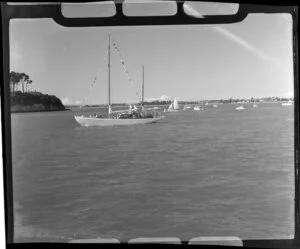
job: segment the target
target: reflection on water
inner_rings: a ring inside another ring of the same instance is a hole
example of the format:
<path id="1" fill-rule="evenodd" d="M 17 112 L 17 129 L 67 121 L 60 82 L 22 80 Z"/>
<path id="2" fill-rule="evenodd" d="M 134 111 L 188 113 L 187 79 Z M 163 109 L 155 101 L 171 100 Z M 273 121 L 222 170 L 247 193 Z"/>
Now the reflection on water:
<path id="1" fill-rule="evenodd" d="M 184 240 L 199 236 L 238 236 L 243 239 L 274 238 L 284 238 L 293 234 L 293 198 L 294 193 L 293 164 L 293 108 L 272 104 L 263 104 L 256 108 L 245 105 L 246 109 L 242 111 L 235 111 L 235 105 L 225 105 L 198 112 L 190 111 L 165 114 L 166 118 L 154 124 L 123 127 L 87 128 L 79 126 L 73 118 L 74 114 L 92 112 L 89 108 L 65 112 L 12 114 L 13 168 L 13 175 L 15 211 L 15 241 L 64 241 L 81 238 L 113 237 L 124 241 L 137 237 L 177 237 Z"/>

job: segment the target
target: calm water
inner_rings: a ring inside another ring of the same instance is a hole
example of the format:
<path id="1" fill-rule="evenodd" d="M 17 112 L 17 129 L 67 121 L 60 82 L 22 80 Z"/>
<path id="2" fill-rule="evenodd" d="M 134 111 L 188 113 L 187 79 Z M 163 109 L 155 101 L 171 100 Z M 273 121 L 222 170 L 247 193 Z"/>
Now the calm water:
<path id="1" fill-rule="evenodd" d="M 184 240 L 200 236 L 238 236 L 243 239 L 274 238 L 284 238 L 293 235 L 294 170 L 293 165 L 294 147 L 293 107 L 283 107 L 278 104 L 262 104 L 257 108 L 248 108 L 243 111 L 235 111 L 235 105 L 224 105 L 217 108 L 209 108 L 201 112 L 188 112 L 168 113 L 165 118 L 156 124 L 140 125 L 125 127 L 87 128 L 78 126 L 73 117 L 75 113 L 92 111 L 97 109 L 84 109 L 64 112 L 12 114 L 13 170 L 15 221 L 15 241 L 67 241 L 71 239 L 90 238 L 117 238 L 122 241 L 137 237 L 177 237 Z"/>

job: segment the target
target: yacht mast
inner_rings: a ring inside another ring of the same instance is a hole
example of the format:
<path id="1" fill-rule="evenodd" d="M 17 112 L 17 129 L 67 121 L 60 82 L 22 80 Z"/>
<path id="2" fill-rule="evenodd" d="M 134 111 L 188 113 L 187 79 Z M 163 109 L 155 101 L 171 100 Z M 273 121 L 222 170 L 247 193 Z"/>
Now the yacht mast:
<path id="1" fill-rule="evenodd" d="M 143 78 L 142 91 L 142 108 L 144 108 L 144 64 L 143 66 Z"/>
<path id="2" fill-rule="evenodd" d="M 110 34 L 109 36 L 109 40 L 108 55 L 108 118 L 110 118 L 111 110 L 112 112 L 111 107 L 111 99 L 110 84 Z"/>

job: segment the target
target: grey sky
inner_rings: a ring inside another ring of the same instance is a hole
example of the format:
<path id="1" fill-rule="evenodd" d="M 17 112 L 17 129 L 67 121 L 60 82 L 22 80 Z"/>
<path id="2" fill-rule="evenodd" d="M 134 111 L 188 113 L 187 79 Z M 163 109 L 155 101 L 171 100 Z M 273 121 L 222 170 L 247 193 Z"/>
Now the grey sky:
<path id="1" fill-rule="evenodd" d="M 145 65 L 145 98 L 156 98 L 162 95 L 166 95 L 183 100 L 194 100 L 237 97 L 287 96 L 293 93 L 292 30 L 292 20 L 290 16 L 282 14 L 258 14 L 249 16 L 242 23 L 221 25 L 175 26 L 76 28 L 66 28 L 60 26 L 50 19 L 30 20 L 15 20 L 10 23 L 11 69 L 29 74 L 33 81 L 31 89 L 58 96 L 66 102 L 74 104 L 85 101 L 92 104 L 107 102 L 107 61 L 105 57 L 108 45 L 108 33 L 112 36 L 116 43 L 127 68 L 133 80 L 133 84 L 129 82 L 116 52 L 112 47 L 112 98 L 113 102 L 137 101 L 141 94 L 142 65 Z M 190 7 L 189 11 L 196 15 L 202 15 L 196 8 Z M 96 85 L 91 87 L 97 73 Z"/>

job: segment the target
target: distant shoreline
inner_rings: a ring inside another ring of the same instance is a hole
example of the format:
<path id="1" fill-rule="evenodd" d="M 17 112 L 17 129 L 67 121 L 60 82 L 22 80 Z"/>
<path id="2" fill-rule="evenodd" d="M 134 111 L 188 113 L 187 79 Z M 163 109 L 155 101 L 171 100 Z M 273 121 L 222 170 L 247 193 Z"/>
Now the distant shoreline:
<path id="1" fill-rule="evenodd" d="M 269 100 L 268 101 L 248 102 L 225 102 L 225 103 L 214 101 L 215 102 L 209 101 L 207 101 L 209 106 L 210 105 L 221 104 L 221 105 L 226 104 L 251 104 L 255 103 L 259 104 L 266 103 L 274 103 L 274 104 L 278 103 L 282 103 L 288 101 L 288 100 L 273 101 Z M 84 106 L 76 105 L 78 106 L 74 105 L 66 106 L 66 108 L 74 109 L 89 108 L 106 108 L 107 106 L 107 104 L 102 104 L 100 105 L 82 105 Z M 160 103 L 156 104 L 148 103 L 145 102 L 144 105 L 147 106 L 166 106 L 170 105 L 171 102 L 167 103 Z M 201 105 L 201 103 L 197 102 L 185 102 L 181 101 L 183 102 L 178 102 L 179 105 Z M 131 104 L 115 104 L 111 106 L 116 108 L 121 107 L 126 107 L 130 105 Z M 141 105 L 138 103 L 134 104 L 132 105 Z"/>
<path id="2" fill-rule="evenodd" d="M 70 105 L 66 106 L 54 105 L 45 106 L 44 104 L 40 104 L 26 105 L 18 104 L 11 106 L 11 113 L 28 113 L 49 112 L 72 111 L 72 109 L 93 108 L 105 108 L 108 106 L 103 104 L 99 105 L 86 105 L 82 106 L 78 105 Z M 273 104 L 279 103 L 286 102 L 286 99 L 282 100 L 273 100 L 267 99 L 269 100 L 256 101 L 254 102 L 242 100 L 238 102 L 234 101 L 232 102 L 210 101 L 197 102 L 195 101 L 179 101 L 179 105 L 198 105 L 202 103 L 207 103 L 207 105 L 213 105 L 218 104 L 222 105 L 233 104 L 251 104 L 256 103 L 260 104 L 265 103 L 275 103 Z M 165 102 L 144 102 L 144 106 L 153 106 L 162 107 L 170 105 L 171 102 L 163 101 Z M 130 104 L 120 103 L 118 104 L 113 104 L 112 107 L 117 108 L 125 107 Z M 140 105 L 137 102 L 136 105 Z"/>

